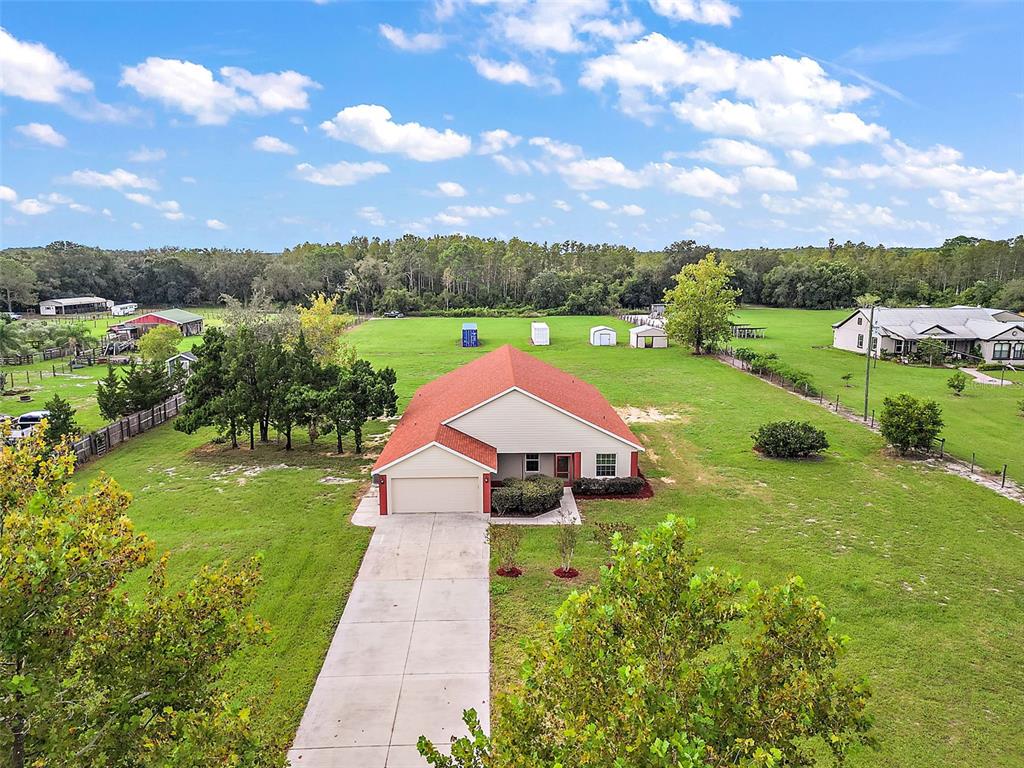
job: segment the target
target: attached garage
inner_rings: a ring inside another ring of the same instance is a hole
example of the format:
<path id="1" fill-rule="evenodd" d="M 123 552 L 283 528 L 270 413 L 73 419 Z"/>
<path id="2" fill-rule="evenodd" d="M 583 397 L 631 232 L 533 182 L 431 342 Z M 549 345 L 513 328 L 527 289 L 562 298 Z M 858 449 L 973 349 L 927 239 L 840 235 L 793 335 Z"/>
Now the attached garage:
<path id="1" fill-rule="evenodd" d="M 401 514 L 459 512 L 484 512 L 485 493 L 489 494 L 491 467 L 485 466 L 446 446 L 434 443 L 395 462 L 376 475 L 378 484 L 382 489 L 382 513 Z M 485 484 L 484 474 L 489 478 Z"/>
<path id="2" fill-rule="evenodd" d="M 482 502 L 481 475 L 470 477 L 393 478 L 391 482 L 391 510 L 392 514 L 448 512 L 481 512 Z"/>

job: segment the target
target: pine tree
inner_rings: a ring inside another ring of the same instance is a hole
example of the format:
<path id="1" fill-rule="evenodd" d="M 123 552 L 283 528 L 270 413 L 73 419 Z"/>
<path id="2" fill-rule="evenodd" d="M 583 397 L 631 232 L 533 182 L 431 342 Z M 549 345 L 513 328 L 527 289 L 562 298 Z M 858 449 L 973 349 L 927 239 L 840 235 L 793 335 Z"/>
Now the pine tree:
<path id="1" fill-rule="evenodd" d="M 82 433 L 75 420 L 75 411 L 68 401 L 56 394 L 44 406 L 49 413 L 45 420 L 46 424 L 44 439 L 48 445 L 55 446 L 66 438 L 74 440 Z"/>
<path id="2" fill-rule="evenodd" d="M 97 382 L 97 400 L 101 416 L 108 421 L 113 421 L 127 414 L 125 398 L 122 382 L 112 365 L 108 365 L 107 375 L 101 381 Z"/>

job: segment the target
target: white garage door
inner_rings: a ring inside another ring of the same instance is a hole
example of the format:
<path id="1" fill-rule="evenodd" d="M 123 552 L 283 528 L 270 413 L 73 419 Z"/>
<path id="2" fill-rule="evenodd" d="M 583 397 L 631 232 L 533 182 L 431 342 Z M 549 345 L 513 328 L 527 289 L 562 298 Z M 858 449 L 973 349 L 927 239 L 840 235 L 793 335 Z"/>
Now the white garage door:
<path id="1" fill-rule="evenodd" d="M 473 512 L 480 512 L 482 505 L 482 492 L 479 477 L 433 477 L 429 478 L 394 478 L 391 482 L 391 513 Z"/>

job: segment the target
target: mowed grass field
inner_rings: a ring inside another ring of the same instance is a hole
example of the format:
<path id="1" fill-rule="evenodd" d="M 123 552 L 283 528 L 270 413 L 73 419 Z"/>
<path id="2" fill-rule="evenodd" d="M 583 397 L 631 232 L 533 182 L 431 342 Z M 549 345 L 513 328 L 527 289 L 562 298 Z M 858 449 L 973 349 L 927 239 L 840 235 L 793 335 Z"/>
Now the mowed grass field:
<path id="1" fill-rule="evenodd" d="M 1024 507 L 966 481 L 917 464 L 886 458 L 878 436 L 755 378 L 708 358 L 696 358 L 679 349 L 635 350 L 625 347 L 627 325 L 604 318 L 550 318 L 551 347 L 531 348 L 528 319 L 478 319 L 482 347 L 462 350 L 458 344 L 461 319 L 371 320 L 350 332 L 360 355 L 397 370 L 403 405 L 418 385 L 505 343 L 512 343 L 598 386 L 614 405 L 649 409 L 649 422 L 633 425 L 647 448 L 640 465 L 657 490 L 653 500 L 583 502 L 585 522 L 621 520 L 648 527 L 671 513 L 696 519 L 695 543 L 704 550 L 704 563 L 735 570 L 744 578 L 771 584 L 798 573 L 838 620 L 838 630 L 853 638 L 844 665 L 849 674 L 868 676 L 875 691 L 872 705 L 881 749 L 857 751 L 850 765 L 895 767 L 969 765 L 1024 766 L 1024 643 Z M 493 687 L 497 693 L 518 673 L 521 639 L 539 632 L 569 591 L 596 578 L 604 556 L 586 528 L 576 563 L 583 575 L 573 583 L 562 582 L 550 573 L 559 564 L 554 530 L 529 528 L 521 555 L 527 572 L 518 580 L 492 579 Z M 750 435 L 759 424 L 774 419 L 806 419 L 826 430 L 832 446 L 820 461 L 781 462 L 760 458 L 752 452 Z M 620 329 L 617 348 L 593 348 L 587 342 L 587 328 L 600 322 Z"/>
<path id="2" fill-rule="evenodd" d="M 884 396 L 905 392 L 935 400 L 942 406 L 947 451 L 968 462 L 974 452 L 979 468 L 1000 473 L 1005 462 L 1010 477 L 1024 483 L 1024 418 L 1019 415 L 1019 403 L 1024 400 L 1024 372 L 1011 373 L 1007 377 L 1018 385 L 1000 387 L 970 381 L 962 396 L 956 396 L 945 384 L 954 371 L 948 368 L 926 368 L 879 360 L 871 372 L 869 407 L 880 413 Z M 741 322 L 766 327 L 766 339 L 735 339 L 734 346 L 775 352 L 784 361 L 810 374 L 817 385 L 832 401 L 839 394 L 841 402 L 859 410 L 863 408 L 865 369 L 865 356 L 832 348 L 832 324 L 848 316 L 849 310 L 822 311 L 766 308 L 744 308 L 735 313 Z M 852 374 L 848 387 L 841 377 L 846 373 Z M 999 372 L 988 372 L 998 378 Z"/>
<path id="3" fill-rule="evenodd" d="M 332 440 L 323 439 L 312 449 L 303 435 L 296 438 L 296 450 L 288 453 L 273 443 L 251 452 L 208 443 L 215 436 L 211 429 L 187 436 L 166 425 L 138 437 L 109 455 L 85 466 L 76 476 L 80 486 L 106 472 L 134 495 L 129 514 L 137 528 L 155 540 L 158 554 L 170 551 L 169 576 L 171 589 L 194 577 L 202 566 L 241 562 L 256 554 L 262 558 L 262 579 L 253 611 L 271 624 L 269 643 L 250 649 L 234 659 L 227 674 L 226 689 L 253 706 L 253 718 L 286 748 L 296 730 L 372 532 L 349 523 L 357 492 L 365 485 L 370 461 L 365 458 L 331 453 Z M 145 588 L 145 572 L 134 577 L 131 588 Z"/>

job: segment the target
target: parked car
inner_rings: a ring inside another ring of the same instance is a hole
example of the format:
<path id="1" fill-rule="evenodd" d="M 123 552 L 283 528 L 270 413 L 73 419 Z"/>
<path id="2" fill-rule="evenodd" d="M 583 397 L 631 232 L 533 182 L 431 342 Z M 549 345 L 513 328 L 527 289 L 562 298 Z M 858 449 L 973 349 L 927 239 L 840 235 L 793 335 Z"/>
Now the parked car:
<path id="1" fill-rule="evenodd" d="M 11 428 L 9 439 L 14 440 L 20 439 L 32 434 L 41 421 L 49 415 L 49 411 L 45 410 L 33 411 L 13 417 L 8 417 Z"/>
<path id="2" fill-rule="evenodd" d="M 383 314 L 383 317 L 393 319 L 405 317 L 403 313 L 398 311 L 388 311 Z"/>
<path id="3" fill-rule="evenodd" d="M 0 318 L 9 321 L 17 321 L 22 319 L 22 315 L 18 313 L 10 312 L 0 312 Z"/>

